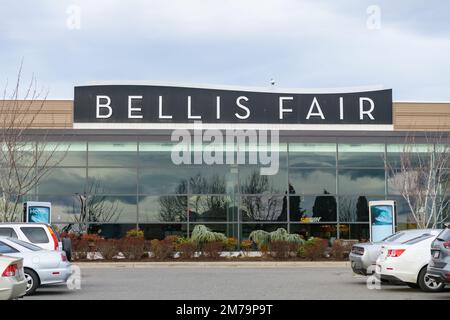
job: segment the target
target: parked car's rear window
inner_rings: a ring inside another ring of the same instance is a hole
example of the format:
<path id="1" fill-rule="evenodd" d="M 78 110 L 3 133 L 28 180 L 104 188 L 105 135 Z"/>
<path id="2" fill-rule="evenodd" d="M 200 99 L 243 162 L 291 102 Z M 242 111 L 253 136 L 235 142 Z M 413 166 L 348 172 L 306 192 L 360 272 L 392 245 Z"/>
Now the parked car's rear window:
<path id="1" fill-rule="evenodd" d="M 20 240 L 10 238 L 12 239 L 8 239 L 12 242 L 28 249 L 32 251 L 38 251 L 42 250 L 42 248 L 27 242 Z"/>
<path id="2" fill-rule="evenodd" d="M 450 241 L 450 228 L 447 228 L 445 229 L 439 234 L 437 238 L 442 239 L 444 241 Z"/>
<path id="3" fill-rule="evenodd" d="M 13 228 L 7 227 L 1 227 L 0 230 L 0 236 L 2 236 L 14 238 L 18 238 L 16 233 Z"/>
<path id="4" fill-rule="evenodd" d="M 434 236 L 432 234 L 426 233 L 414 238 L 409 240 L 405 242 L 402 243 L 406 244 L 415 244 L 430 238 Z"/>
<path id="5" fill-rule="evenodd" d="M 21 227 L 21 231 L 23 232 L 30 242 L 35 243 L 48 243 L 49 241 L 45 230 L 41 227 Z"/>
<path id="6" fill-rule="evenodd" d="M 17 253 L 19 251 L 1 241 L 0 242 L 0 253 L 3 254 Z"/>

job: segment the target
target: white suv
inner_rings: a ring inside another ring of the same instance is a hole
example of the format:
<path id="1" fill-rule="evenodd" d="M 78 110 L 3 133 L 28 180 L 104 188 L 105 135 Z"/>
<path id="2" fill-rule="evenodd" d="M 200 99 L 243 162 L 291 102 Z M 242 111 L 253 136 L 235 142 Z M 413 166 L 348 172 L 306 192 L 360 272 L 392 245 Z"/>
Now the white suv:
<path id="1" fill-rule="evenodd" d="M 42 223 L 0 223 L 0 237 L 3 236 L 14 238 L 34 244 L 44 249 L 49 250 L 65 251 L 68 259 L 70 260 L 71 256 L 71 246 L 70 239 L 66 238 L 61 242 L 58 235 L 53 231 L 49 224 Z"/>

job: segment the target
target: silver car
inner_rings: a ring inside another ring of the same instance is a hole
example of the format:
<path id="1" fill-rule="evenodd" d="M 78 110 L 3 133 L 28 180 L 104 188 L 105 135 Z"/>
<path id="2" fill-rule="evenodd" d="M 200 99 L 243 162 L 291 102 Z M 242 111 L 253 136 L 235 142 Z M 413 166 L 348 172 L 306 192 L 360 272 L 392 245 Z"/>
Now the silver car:
<path id="1" fill-rule="evenodd" d="M 0 237 L 0 253 L 13 257 L 23 258 L 23 263 L 25 278 L 27 282 L 26 295 L 32 295 L 40 285 L 59 284 L 66 283 L 72 272 L 70 262 L 68 262 L 66 255 L 64 251 L 45 250 L 37 246 L 27 242 L 13 238 L 7 237 Z"/>
<path id="2" fill-rule="evenodd" d="M 361 243 L 353 245 L 349 258 L 353 272 L 362 275 L 369 275 L 375 272 L 376 261 L 381 251 L 382 246 L 388 244 L 403 243 L 431 231 L 428 229 L 411 229 L 409 230 L 402 230 L 386 238 L 379 242 L 373 242 Z"/>
<path id="3" fill-rule="evenodd" d="M 450 224 L 448 224 L 444 230 L 439 234 L 431 246 L 431 260 L 428 266 L 427 274 L 429 278 L 431 278 L 439 282 L 450 284 Z"/>

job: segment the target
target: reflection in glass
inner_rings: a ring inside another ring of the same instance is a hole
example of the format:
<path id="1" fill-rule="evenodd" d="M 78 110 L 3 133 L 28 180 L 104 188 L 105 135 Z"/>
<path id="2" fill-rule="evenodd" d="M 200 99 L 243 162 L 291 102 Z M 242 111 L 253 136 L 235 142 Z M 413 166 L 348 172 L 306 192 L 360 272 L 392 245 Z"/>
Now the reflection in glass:
<path id="1" fill-rule="evenodd" d="M 261 196 L 245 196 L 241 197 L 241 216 L 243 221 L 286 221 L 286 197 L 283 197 L 269 194 L 265 194 Z"/>
<path id="2" fill-rule="evenodd" d="M 339 209 L 340 221 L 351 222 L 369 222 L 369 201 L 384 200 L 384 197 L 379 197 L 357 196 L 344 196 L 339 198 Z"/>
<path id="3" fill-rule="evenodd" d="M 237 210 L 234 206 L 232 202 L 230 197 L 226 196 L 212 196 L 194 195 L 189 198 L 189 221 L 194 222 L 204 222 L 227 221 L 237 221 Z"/>
<path id="4" fill-rule="evenodd" d="M 237 188 L 237 170 L 231 166 L 190 166 L 187 171 L 189 178 L 189 191 L 193 194 L 219 194 L 234 193 Z"/>
<path id="5" fill-rule="evenodd" d="M 287 191 L 287 174 L 286 170 L 282 169 L 279 170 L 278 174 L 272 175 L 260 175 L 260 168 L 256 166 L 239 166 L 239 180 L 241 192 L 243 194 L 260 194 L 265 193 L 282 194 Z"/>
<path id="6" fill-rule="evenodd" d="M 389 167 L 398 168 L 402 166 L 402 163 L 408 167 L 416 167 L 422 164 L 422 165 L 430 161 L 430 156 L 434 150 L 434 144 L 387 144 L 387 162 Z"/>
<path id="7" fill-rule="evenodd" d="M 384 144 L 338 144 L 338 162 L 340 167 L 375 167 L 384 168 L 384 154 L 385 148 Z"/>
<path id="8" fill-rule="evenodd" d="M 137 173 L 135 168 L 88 168 L 88 185 L 99 184 L 104 194 L 136 194 L 137 190 Z"/>
<path id="9" fill-rule="evenodd" d="M 44 196 L 39 196 L 38 201 L 51 202 L 52 208 L 52 223 L 70 222 L 71 223 L 78 221 L 81 211 L 81 206 L 80 202 L 76 197 L 72 195 L 66 196 L 53 196 L 46 195 Z"/>
<path id="10" fill-rule="evenodd" d="M 336 144 L 318 143 L 289 143 L 289 167 L 336 167 Z"/>
<path id="11" fill-rule="evenodd" d="M 305 223 L 297 224 L 290 224 L 290 233 L 295 233 L 301 235 L 304 239 L 308 239 L 311 237 L 317 237 L 326 239 L 335 238 L 337 237 L 337 224 L 311 224 Z"/>
<path id="12" fill-rule="evenodd" d="M 81 193 L 85 190 L 86 174 L 86 170 L 83 168 L 53 168 L 42 178 L 38 186 L 38 192 L 41 194 L 49 194 L 47 195 L 61 194 L 72 195 L 76 193 Z"/>
<path id="13" fill-rule="evenodd" d="M 132 167 L 137 165 L 137 142 L 89 142 L 88 148 L 89 148 L 88 156 L 88 160 L 89 166 L 117 166 Z"/>
<path id="14" fill-rule="evenodd" d="M 87 214 L 89 222 L 99 222 L 116 223 L 118 222 L 137 223 L 137 213 L 136 196 L 115 196 L 93 195 L 89 195 L 87 202 Z"/>
<path id="15" fill-rule="evenodd" d="M 43 154 L 38 164 L 49 167 L 50 166 L 86 166 L 87 154 L 87 142 L 47 142 L 42 145 L 42 150 Z M 42 164 L 47 161 L 46 165 Z"/>
<path id="16" fill-rule="evenodd" d="M 117 239 L 125 237 L 127 232 L 132 229 L 136 229 L 136 224 L 90 224 L 89 227 L 88 233 L 97 234 L 106 239 L 108 239 L 112 238 Z"/>
<path id="17" fill-rule="evenodd" d="M 352 239 L 357 240 L 361 242 L 365 242 L 369 241 L 370 237 L 369 232 L 369 225 L 367 224 L 341 224 L 340 227 L 340 238 L 343 239 Z"/>
<path id="18" fill-rule="evenodd" d="M 158 168 L 139 168 L 139 194 L 187 194 L 187 171 L 183 168 L 179 166 L 171 165 L 168 164 L 164 166 L 162 165 Z"/>
<path id="19" fill-rule="evenodd" d="M 171 158 L 171 153 L 175 144 L 171 143 L 145 142 L 139 142 L 139 166 L 152 167 L 158 169 L 167 167 L 168 166 L 175 166 Z"/>
<path id="20" fill-rule="evenodd" d="M 384 169 L 343 169 L 339 171 L 339 178 L 338 183 L 339 189 L 339 194 L 360 194 L 385 195 L 385 173 Z"/>
<path id="21" fill-rule="evenodd" d="M 337 203 L 335 197 L 325 193 L 324 195 L 318 196 L 300 196 L 290 195 L 290 222 L 328 222 L 337 221 Z"/>
<path id="22" fill-rule="evenodd" d="M 336 173 L 335 169 L 306 169 L 290 168 L 289 173 L 289 181 L 294 189 L 294 193 L 299 194 L 305 194 L 336 193 Z"/>
<path id="23" fill-rule="evenodd" d="M 139 198 L 139 223 L 160 222 L 185 222 L 187 219 L 187 196 L 147 196 Z"/>
<path id="24" fill-rule="evenodd" d="M 169 236 L 174 236 L 187 237 L 187 224 L 139 224 L 139 229 L 143 231 L 145 239 L 149 240 L 156 239 L 161 240 Z"/>

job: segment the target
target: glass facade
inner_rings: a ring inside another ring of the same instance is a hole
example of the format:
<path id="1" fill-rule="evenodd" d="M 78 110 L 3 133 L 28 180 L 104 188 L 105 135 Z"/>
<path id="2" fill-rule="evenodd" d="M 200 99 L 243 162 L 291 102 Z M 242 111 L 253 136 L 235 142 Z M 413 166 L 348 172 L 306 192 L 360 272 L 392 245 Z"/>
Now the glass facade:
<path id="1" fill-rule="evenodd" d="M 389 172 L 384 163 L 386 159 L 398 159 L 399 145 L 382 143 L 358 143 L 286 142 L 280 144 L 279 170 L 276 174 L 268 176 L 260 175 L 260 166 L 253 164 L 189 164 L 175 165 L 171 160 L 172 143 L 135 141 L 79 141 L 67 143 L 67 156 L 42 181 L 30 197 L 39 201 L 51 201 L 53 205 L 53 223 L 74 228 L 83 225 L 108 237 L 121 237 L 130 229 L 138 227 L 144 231 L 146 238 L 163 238 L 168 235 L 189 235 L 197 224 L 204 224 L 212 229 L 243 240 L 255 229 L 274 230 L 282 226 L 291 232 L 311 236 L 365 239 L 369 238 L 368 221 L 368 201 L 390 199 L 397 200 L 399 226 L 407 228 L 410 221 L 409 212 L 398 193 L 389 186 Z M 246 159 L 250 157 L 251 147 L 246 153 Z M 428 146 L 421 146 L 425 151 Z"/>

